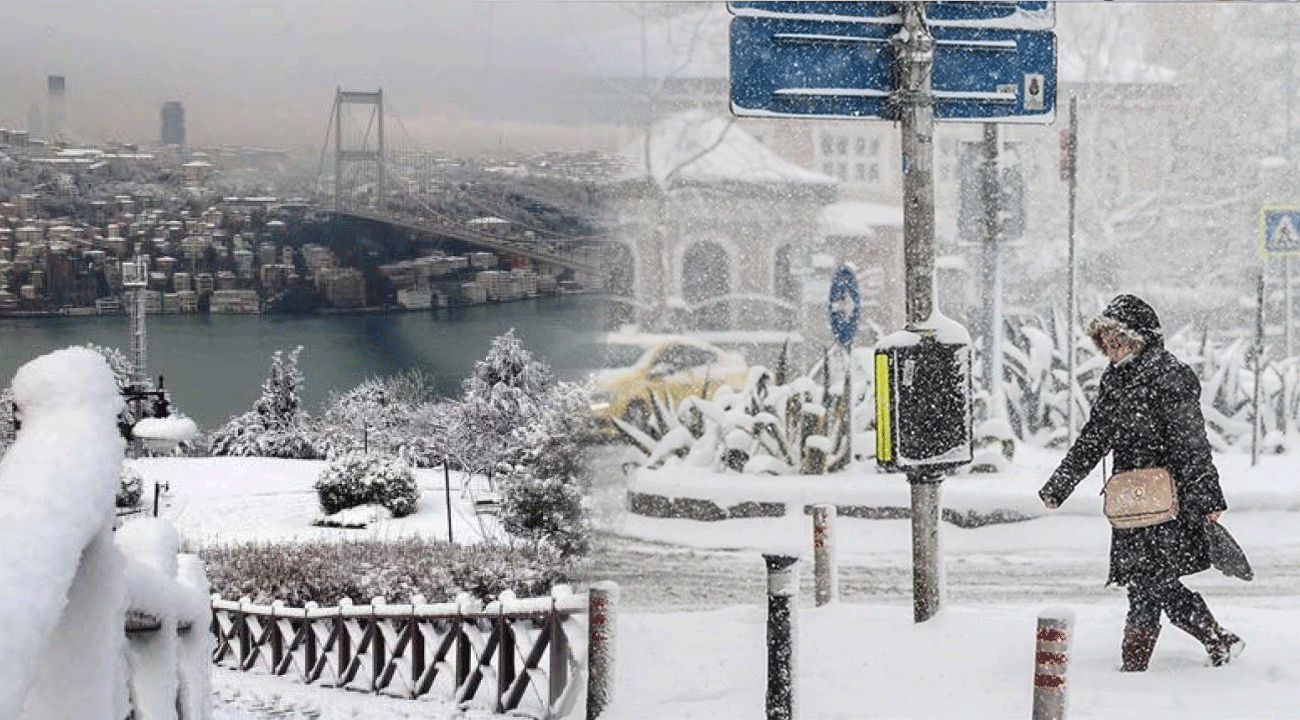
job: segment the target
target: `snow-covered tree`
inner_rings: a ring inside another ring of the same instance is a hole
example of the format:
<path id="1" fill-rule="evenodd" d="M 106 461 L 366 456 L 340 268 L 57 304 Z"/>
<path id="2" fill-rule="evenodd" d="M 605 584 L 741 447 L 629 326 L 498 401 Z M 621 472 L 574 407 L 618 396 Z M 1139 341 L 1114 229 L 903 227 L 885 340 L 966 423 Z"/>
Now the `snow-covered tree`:
<path id="1" fill-rule="evenodd" d="M 303 347 L 299 346 L 286 355 L 279 350 L 274 353 L 268 375 L 262 386 L 262 392 L 251 411 L 229 419 L 225 425 L 212 434 L 210 450 L 213 455 L 253 456 L 305 459 L 316 458 L 318 454 L 309 438 L 308 417 L 301 407 L 300 393 L 304 378 L 298 367 L 298 357 Z"/>
<path id="2" fill-rule="evenodd" d="M 505 334 L 495 338 L 486 357 L 476 362 L 472 373 L 464 382 L 464 395 L 458 407 L 461 432 L 457 453 L 468 470 L 491 472 L 510 452 L 517 442 L 514 436 L 515 429 L 527 425 L 537 417 L 543 399 L 555 385 L 554 375 L 546 364 L 534 360 L 512 329 Z"/>
<path id="3" fill-rule="evenodd" d="M 345 452 L 360 450 L 403 457 L 417 467 L 428 467 L 440 464 L 444 456 L 443 441 L 448 402 L 436 398 L 431 378 L 421 372 L 413 370 L 392 377 L 370 378 L 345 393 L 332 395 L 318 421 L 314 443 L 319 451 L 327 457 L 334 457 Z"/>
<path id="4" fill-rule="evenodd" d="M 585 452 L 591 435 L 590 397 L 582 386 L 561 382 L 546 393 L 533 420 L 513 433 L 514 447 L 503 466 L 501 520 L 507 532 L 535 543 L 549 545 L 566 557 L 582 555 L 589 549 L 591 528 L 586 500 L 591 483 L 591 469 Z"/>

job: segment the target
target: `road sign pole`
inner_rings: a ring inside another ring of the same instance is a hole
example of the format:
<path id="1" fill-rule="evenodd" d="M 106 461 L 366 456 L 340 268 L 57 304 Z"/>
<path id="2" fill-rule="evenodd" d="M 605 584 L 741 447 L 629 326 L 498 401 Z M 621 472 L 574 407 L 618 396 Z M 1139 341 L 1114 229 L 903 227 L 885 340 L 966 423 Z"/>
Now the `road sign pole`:
<path id="1" fill-rule="evenodd" d="M 916 328 L 930 320 L 934 309 L 934 221 L 933 142 L 934 118 L 932 83 L 934 40 L 926 24 L 922 2 L 901 3 L 904 32 L 896 37 L 899 78 L 898 100 L 902 150 L 904 209 L 905 304 L 907 325 Z M 941 596 L 938 537 L 940 473 L 930 468 L 919 467 L 908 471 L 911 492 L 914 598 L 914 621 L 923 623 L 938 612 Z"/>
<path id="2" fill-rule="evenodd" d="M 987 325 L 984 348 L 985 352 L 984 375 L 989 399 L 987 414 L 988 419 L 1001 418 L 1006 414 L 1001 389 L 1000 337 L 1001 333 L 1000 276 L 1001 205 L 1000 201 L 1001 189 L 999 162 L 999 136 L 997 123 L 983 123 L 983 154 L 980 177 L 980 191 L 984 213 L 981 223 L 983 300 L 983 312 Z"/>
<path id="3" fill-rule="evenodd" d="M 1067 167 L 1068 197 L 1068 273 L 1069 277 L 1066 315 L 1067 337 L 1067 442 L 1072 446 L 1075 436 L 1075 361 L 1077 353 L 1075 335 L 1075 327 L 1077 320 L 1077 280 L 1075 244 L 1077 182 L 1077 99 L 1073 94 L 1070 99 L 1068 137 L 1067 135 L 1064 161 Z"/>

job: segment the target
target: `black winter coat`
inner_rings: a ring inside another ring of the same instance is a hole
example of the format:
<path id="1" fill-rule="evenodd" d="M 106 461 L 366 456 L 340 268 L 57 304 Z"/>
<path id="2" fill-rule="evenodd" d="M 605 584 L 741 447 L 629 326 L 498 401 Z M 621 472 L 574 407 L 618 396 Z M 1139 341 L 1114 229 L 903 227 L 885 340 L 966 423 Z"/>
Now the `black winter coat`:
<path id="1" fill-rule="evenodd" d="M 1180 515 L 1168 523 L 1140 528 L 1112 529 L 1108 583 L 1126 585 L 1138 578 L 1159 583 L 1208 569 L 1210 563 L 1204 516 L 1227 508 L 1213 462 L 1199 401 L 1201 387 L 1195 372 L 1168 352 L 1158 338 L 1153 338 L 1136 357 L 1108 368 L 1101 377 L 1099 395 L 1088 420 L 1074 444 L 1039 494 L 1060 504 L 1109 451 L 1114 451 L 1114 472 L 1153 467 L 1167 468 L 1176 482 Z"/>

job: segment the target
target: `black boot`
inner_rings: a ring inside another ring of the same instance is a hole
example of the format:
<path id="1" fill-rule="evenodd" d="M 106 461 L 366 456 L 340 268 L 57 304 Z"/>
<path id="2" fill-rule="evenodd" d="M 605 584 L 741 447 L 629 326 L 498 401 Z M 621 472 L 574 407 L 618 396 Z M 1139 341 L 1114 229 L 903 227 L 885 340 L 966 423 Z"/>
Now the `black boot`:
<path id="1" fill-rule="evenodd" d="M 1206 648 L 1209 663 L 1213 666 L 1222 666 L 1240 654 L 1244 647 L 1244 642 L 1237 636 L 1223 629 L 1217 622 L 1202 597 L 1197 593 L 1188 591 L 1178 602 L 1167 609 L 1172 624 L 1190 634 Z"/>
<path id="2" fill-rule="evenodd" d="M 1145 627 L 1129 623 L 1125 625 L 1122 647 L 1122 663 L 1121 672 L 1141 672 L 1146 671 L 1160 632 L 1160 626 Z"/>

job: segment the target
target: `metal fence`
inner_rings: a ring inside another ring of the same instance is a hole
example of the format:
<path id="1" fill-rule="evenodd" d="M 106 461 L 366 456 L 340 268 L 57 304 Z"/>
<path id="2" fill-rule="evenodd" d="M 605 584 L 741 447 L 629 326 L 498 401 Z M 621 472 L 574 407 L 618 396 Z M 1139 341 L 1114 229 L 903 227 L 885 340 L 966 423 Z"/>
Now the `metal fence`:
<path id="1" fill-rule="evenodd" d="M 497 713 L 511 712 L 551 719 L 568 713 L 584 691 L 587 644 L 587 597 L 559 591 L 552 597 L 516 599 L 508 595 L 484 607 L 473 601 L 433 604 L 386 605 L 379 597 L 369 605 L 355 605 L 345 600 L 337 607 L 262 605 L 213 597 L 211 630 L 216 638 L 213 662 L 233 669 L 296 677 L 304 682 L 410 698 L 427 696 L 466 707 L 483 707 Z"/>

